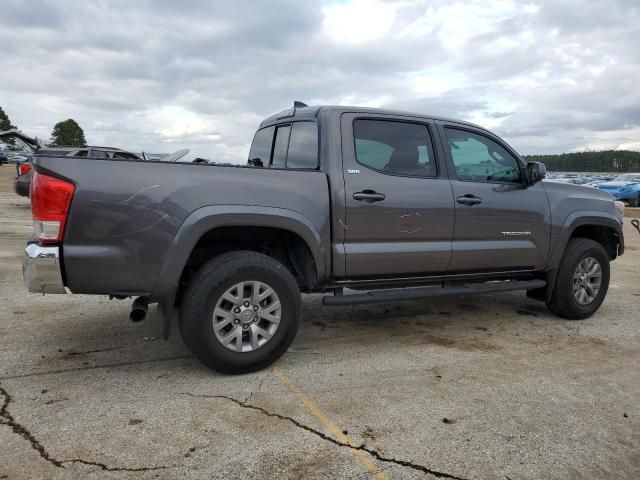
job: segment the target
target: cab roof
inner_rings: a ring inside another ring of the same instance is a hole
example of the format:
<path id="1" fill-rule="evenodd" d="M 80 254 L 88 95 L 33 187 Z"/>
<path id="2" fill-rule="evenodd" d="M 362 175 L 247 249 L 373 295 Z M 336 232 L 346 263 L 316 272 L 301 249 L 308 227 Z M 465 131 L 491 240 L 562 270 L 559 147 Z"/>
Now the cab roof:
<path id="1" fill-rule="evenodd" d="M 433 115 L 392 109 L 346 106 L 340 106 L 326 105 L 324 106 L 317 106 L 295 107 L 284 110 L 268 117 L 261 122 L 260 127 L 263 127 L 294 120 L 315 120 L 321 113 L 325 113 L 339 115 L 343 113 L 363 113 L 380 114 L 434 120 L 455 123 L 461 125 L 465 125 L 486 130 L 484 127 L 466 121 Z"/>

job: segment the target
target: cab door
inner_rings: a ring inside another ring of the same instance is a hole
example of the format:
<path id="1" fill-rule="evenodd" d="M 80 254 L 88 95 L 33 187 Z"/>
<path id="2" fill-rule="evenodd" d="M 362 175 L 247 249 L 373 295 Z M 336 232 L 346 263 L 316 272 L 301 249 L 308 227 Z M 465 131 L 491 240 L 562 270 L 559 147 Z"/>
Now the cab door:
<path id="1" fill-rule="evenodd" d="M 358 278 L 442 273 L 446 271 L 451 257 L 451 245 L 453 234 L 453 197 L 442 156 L 435 153 L 433 138 L 437 135 L 433 121 L 368 114 L 344 113 L 341 119 L 345 206 L 344 218 L 340 220 L 344 234 L 344 250 L 346 277 Z"/>
<path id="2" fill-rule="evenodd" d="M 550 242 L 550 212 L 547 197 L 541 182 L 531 185 L 527 183 L 524 164 L 512 150 L 497 137 L 483 130 L 460 125 L 441 123 L 439 127 L 446 153 L 455 205 L 455 221 L 450 272 L 525 270 L 542 268 L 546 263 Z"/>

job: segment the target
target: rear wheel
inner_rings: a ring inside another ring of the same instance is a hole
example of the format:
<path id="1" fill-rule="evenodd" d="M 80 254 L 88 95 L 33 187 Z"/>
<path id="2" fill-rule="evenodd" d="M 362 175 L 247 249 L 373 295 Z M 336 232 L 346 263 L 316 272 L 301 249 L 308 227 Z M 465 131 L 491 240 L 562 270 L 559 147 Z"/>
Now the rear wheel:
<path id="1" fill-rule="evenodd" d="M 607 293 L 610 275 L 608 254 L 602 245 L 590 239 L 576 238 L 569 242 L 559 266 L 555 286 L 550 300 L 547 304 L 548 308 L 555 314 L 568 319 L 584 319 L 594 314 L 602 303 Z"/>
<path id="2" fill-rule="evenodd" d="M 286 350 L 297 333 L 300 320 L 300 293 L 296 281 L 284 265 L 270 257 L 259 253 L 239 251 L 226 254 L 216 258 L 204 265 L 190 282 L 182 302 L 180 321 L 180 328 L 183 339 L 200 361 L 217 372 L 235 374 L 259 370 L 276 361 Z"/>

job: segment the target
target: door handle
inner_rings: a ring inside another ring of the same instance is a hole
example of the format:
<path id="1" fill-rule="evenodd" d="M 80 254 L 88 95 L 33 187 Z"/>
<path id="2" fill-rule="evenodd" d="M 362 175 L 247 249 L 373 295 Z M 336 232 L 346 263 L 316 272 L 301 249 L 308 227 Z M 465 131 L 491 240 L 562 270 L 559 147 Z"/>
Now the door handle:
<path id="1" fill-rule="evenodd" d="M 369 203 L 385 200 L 386 195 L 376 192 L 372 190 L 363 190 L 365 191 L 354 193 L 353 196 L 354 199 L 360 201 L 365 201 Z"/>
<path id="2" fill-rule="evenodd" d="M 461 204 L 469 206 L 471 206 L 482 203 L 482 199 L 473 195 L 469 194 L 463 196 L 457 197 L 456 201 Z"/>

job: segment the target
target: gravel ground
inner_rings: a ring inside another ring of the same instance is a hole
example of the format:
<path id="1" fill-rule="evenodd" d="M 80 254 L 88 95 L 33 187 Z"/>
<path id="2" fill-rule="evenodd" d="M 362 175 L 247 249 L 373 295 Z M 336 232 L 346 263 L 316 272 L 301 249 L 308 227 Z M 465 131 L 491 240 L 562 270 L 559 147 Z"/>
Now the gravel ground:
<path id="1" fill-rule="evenodd" d="M 369 306 L 322 308 L 319 296 L 305 296 L 303 326 L 290 351 L 272 369 L 233 378 L 214 374 L 194 360 L 175 331 L 168 342 L 158 339 L 153 307 L 147 321 L 136 325 L 127 320 L 131 302 L 76 295 L 37 295 L 26 292 L 21 279 L 22 248 L 31 231 L 28 201 L 11 193 L 12 167 L 0 166 L 0 478 L 250 478 L 263 479 L 334 478 L 567 479 L 640 479 L 640 234 L 626 225 L 627 253 L 613 264 L 611 289 L 604 305 L 595 317 L 579 322 L 562 321 L 522 293 L 513 293 Z"/>

